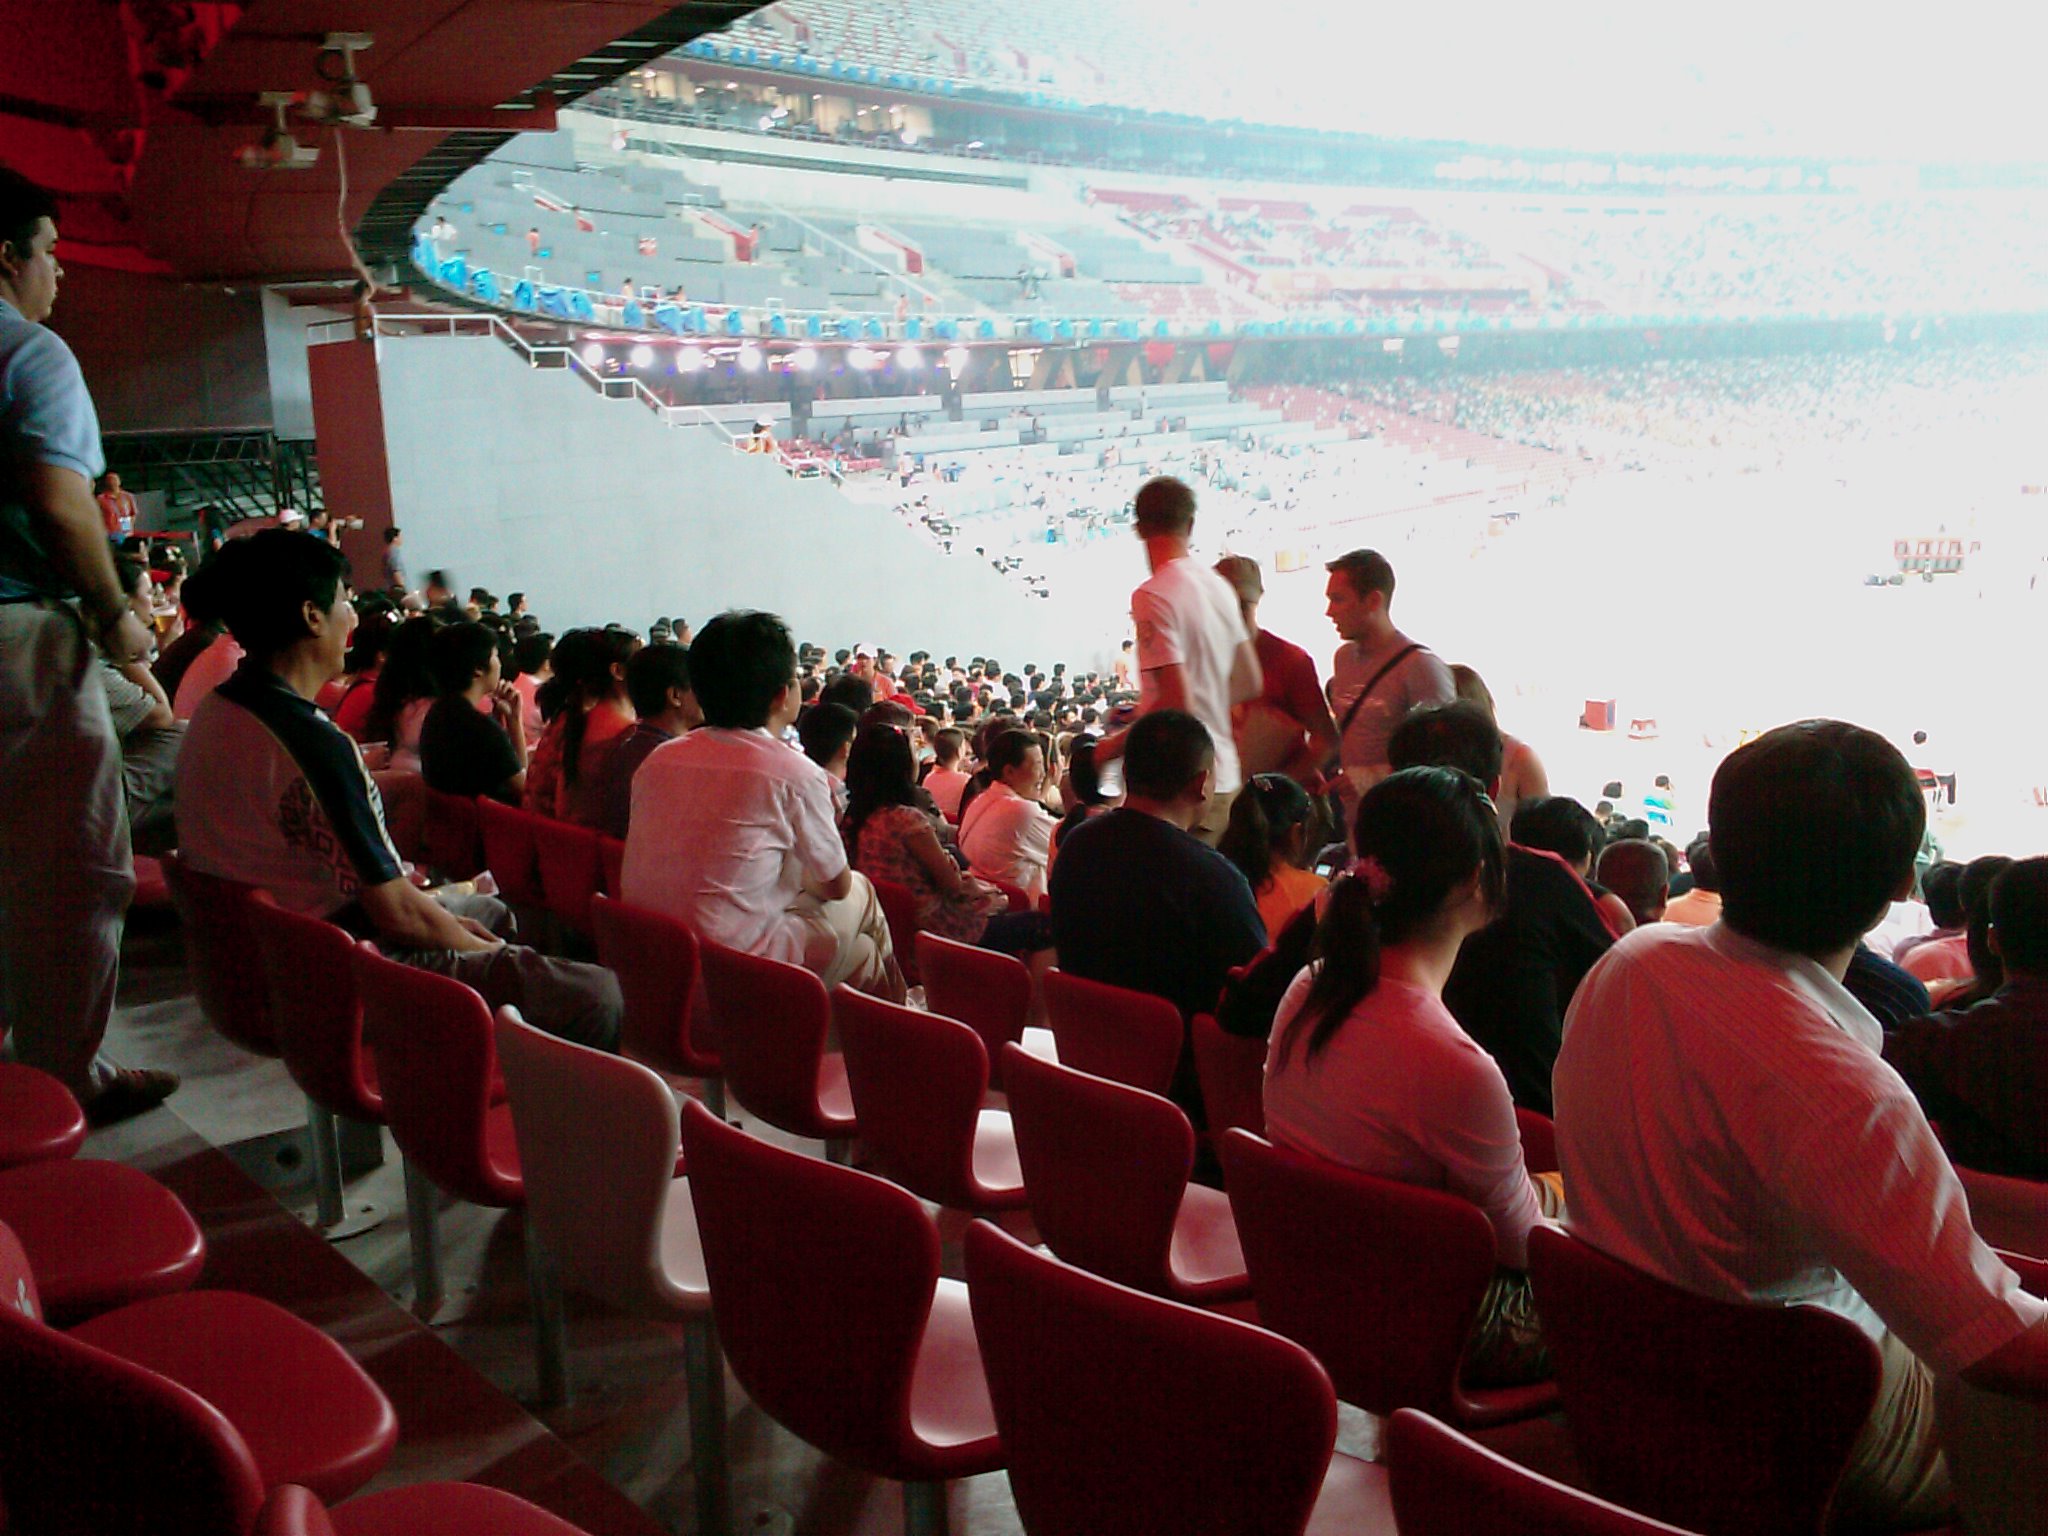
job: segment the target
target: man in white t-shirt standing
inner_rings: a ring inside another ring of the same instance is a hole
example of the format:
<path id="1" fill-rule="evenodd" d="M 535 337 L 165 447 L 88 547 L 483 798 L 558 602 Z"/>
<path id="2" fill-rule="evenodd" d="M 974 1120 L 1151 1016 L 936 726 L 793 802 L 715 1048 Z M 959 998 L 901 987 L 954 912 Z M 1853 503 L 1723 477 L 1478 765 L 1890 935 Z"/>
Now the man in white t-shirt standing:
<path id="1" fill-rule="evenodd" d="M 1389 773 L 1387 743 L 1396 727 L 1417 707 L 1450 702 L 1456 693 L 1449 667 L 1436 655 L 1395 628 L 1389 615 L 1396 582 L 1390 563 L 1376 551 L 1359 548 L 1328 563 L 1327 613 L 1344 643 L 1334 658 L 1330 688 L 1331 709 L 1339 728 L 1340 794 L 1348 815 L 1362 793 Z"/>
<path id="2" fill-rule="evenodd" d="M 1179 479 L 1161 476 L 1145 482 L 1135 497 L 1136 531 L 1144 543 L 1152 575 L 1131 596 L 1140 691 L 1139 716 L 1166 708 L 1190 713 L 1208 729 L 1215 748 L 1213 794 L 1192 833 L 1212 846 L 1219 840 L 1242 781 L 1231 725 L 1233 706 L 1259 696 L 1263 678 L 1253 638 L 1246 628 L 1235 589 L 1213 570 L 1189 556 L 1196 504 L 1194 492 Z M 1125 732 L 1106 738 L 1095 751 L 1098 762 L 1121 756 Z"/>

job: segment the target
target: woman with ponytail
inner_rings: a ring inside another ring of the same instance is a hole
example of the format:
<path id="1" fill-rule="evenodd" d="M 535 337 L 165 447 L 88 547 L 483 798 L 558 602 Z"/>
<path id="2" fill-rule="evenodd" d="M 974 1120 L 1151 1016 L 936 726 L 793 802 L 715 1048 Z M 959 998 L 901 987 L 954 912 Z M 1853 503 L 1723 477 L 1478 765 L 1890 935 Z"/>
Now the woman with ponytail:
<path id="1" fill-rule="evenodd" d="M 547 724 L 528 764 L 524 802 L 527 811 L 594 827 L 602 822 L 602 757 L 636 721 L 625 691 L 625 667 L 641 643 L 636 635 L 620 629 L 583 628 L 564 633 L 549 659 L 554 674 L 537 690 L 536 699 Z"/>
<path id="2" fill-rule="evenodd" d="M 1481 1207 L 1493 1227 L 1499 1269 L 1468 1343 L 1464 1374 L 1471 1385 L 1502 1385 L 1538 1380 L 1549 1362 L 1532 1306 L 1525 1271 L 1528 1234 L 1541 1217 L 1562 1214 L 1560 1186 L 1552 1175 L 1533 1180 L 1524 1166 L 1513 1103 L 1500 1068 L 1461 1028 L 1441 1001 L 1442 988 L 1466 936 L 1487 924 L 1504 896 L 1505 857 L 1497 810 L 1477 780 L 1455 768 L 1419 767 L 1395 772 L 1363 795 L 1354 818 L 1355 865 L 1331 887 L 1309 965 L 1294 981 L 1279 1009 L 1269 1050 L 1264 1097 L 1268 1133 L 1276 1143 L 1383 1178 L 1450 1191 Z"/>
<path id="3" fill-rule="evenodd" d="M 1296 914 L 1311 903 L 1327 884 L 1324 878 L 1302 867 L 1314 829 L 1319 825 L 1310 796 L 1292 778 L 1280 773 L 1253 774 L 1232 807 L 1218 850 L 1247 877 L 1268 935 L 1276 938 Z"/>

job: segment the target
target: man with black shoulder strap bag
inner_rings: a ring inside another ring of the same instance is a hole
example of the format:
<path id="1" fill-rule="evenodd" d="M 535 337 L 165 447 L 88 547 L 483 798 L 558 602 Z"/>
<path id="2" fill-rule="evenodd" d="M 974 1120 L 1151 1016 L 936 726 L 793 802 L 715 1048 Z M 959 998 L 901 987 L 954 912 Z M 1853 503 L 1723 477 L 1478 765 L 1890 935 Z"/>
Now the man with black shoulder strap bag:
<path id="1" fill-rule="evenodd" d="M 1330 688 L 1331 705 L 1339 725 L 1338 772 L 1329 780 L 1347 816 L 1362 792 L 1388 773 L 1387 742 L 1395 727 L 1416 707 L 1450 701 L 1456 695 L 1450 669 L 1432 650 L 1395 629 L 1389 613 L 1396 580 L 1390 564 L 1376 551 L 1360 548 L 1327 563 L 1326 611 L 1344 642 L 1334 658 Z"/>

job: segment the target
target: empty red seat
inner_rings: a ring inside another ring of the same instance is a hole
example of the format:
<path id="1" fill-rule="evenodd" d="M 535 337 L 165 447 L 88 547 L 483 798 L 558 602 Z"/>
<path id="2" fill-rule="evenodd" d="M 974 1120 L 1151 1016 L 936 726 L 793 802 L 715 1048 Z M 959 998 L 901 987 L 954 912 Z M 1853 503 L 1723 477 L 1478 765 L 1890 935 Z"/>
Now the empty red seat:
<path id="1" fill-rule="evenodd" d="M 1174 1004 L 1155 996 L 1054 971 L 1045 976 L 1045 1004 L 1061 1062 L 1078 1070 L 1163 1096 L 1169 1091 L 1187 1032 Z"/>
<path id="2" fill-rule="evenodd" d="M 37 1069 L 14 1063 L 0 1063 L 0 1170 L 30 1163 L 71 1158 L 82 1143 L 88 1126 L 78 1101 L 58 1079 Z"/>
<path id="3" fill-rule="evenodd" d="M 1255 1037 L 1237 1036 L 1224 1031 L 1211 1014 L 1196 1015 L 1190 1025 L 1191 1045 L 1210 1137 L 1220 1137 L 1228 1128 L 1242 1128 L 1260 1135 L 1264 1134 L 1263 1085 L 1267 1041 Z"/>
<path id="4" fill-rule="evenodd" d="M 1013 1210 L 1027 1203 L 1010 1114 L 982 1107 L 988 1091 L 987 1058 L 979 1035 L 958 1021 L 873 998 L 842 985 L 832 994 L 849 1081 L 864 1147 L 879 1172 L 938 1205 L 969 1211 Z"/>
<path id="5" fill-rule="evenodd" d="M 703 977 L 714 1023 L 713 1033 L 731 1094 L 745 1109 L 787 1133 L 825 1141 L 830 1154 L 841 1157 L 858 1128 L 842 1055 L 825 1050 L 831 1021 L 831 1003 L 821 980 L 803 967 L 747 954 L 704 939 L 699 943 Z"/>
<path id="6" fill-rule="evenodd" d="M 184 932 L 193 991 L 207 1021 L 227 1039 L 246 1050 L 273 1057 L 279 1054 L 270 1012 L 268 983 L 250 926 L 249 911 L 258 891 L 255 886 L 197 871 L 176 854 L 166 854 L 161 862 Z"/>
<path id="7" fill-rule="evenodd" d="M 1264 1324 L 1304 1345 L 1325 1365 L 1341 1398 L 1380 1416 L 1408 1406 L 1473 1427 L 1507 1422 L 1550 1409 L 1558 1395 L 1550 1383 L 1477 1392 L 1459 1384 L 1459 1367 L 1478 1307 L 1496 1271 L 1493 1231 L 1484 1212 L 1458 1195 L 1387 1180 L 1270 1144 L 1241 1130 L 1227 1132 L 1220 1142 L 1225 1178 Z"/>
<path id="8" fill-rule="evenodd" d="M 137 887 L 131 903 L 131 910 L 163 910 L 171 907 L 172 901 L 161 861 L 151 856 L 136 855 L 133 860 Z"/>
<path id="9" fill-rule="evenodd" d="M 600 961 L 617 976 L 624 1004 L 620 1053 L 667 1075 L 701 1079 L 707 1105 L 721 1117 L 725 1109 L 721 1060 L 705 1037 L 709 1008 L 702 995 L 699 945 L 692 930 L 672 918 L 601 894 L 591 902 L 591 925 Z"/>
<path id="10" fill-rule="evenodd" d="M 1094 1536 L 1103 1532 L 1170 1532 L 1177 1536 L 1296 1536 L 1308 1529 L 1357 1536 L 1394 1536 L 1385 1473 L 1375 1466 L 1335 1452 L 1336 1400 L 1323 1370 L 1300 1346 L 1254 1326 L 1128 1289 L 1035 1251 L 985 1222 L 976 1222 L 964 1237 L 971 1304 L 1018 1514 L 1031 1536 Z"/>
<path id="11" fill-rule="evenodd" d="M 622 897 L 623 891 L 622 875 L 625 846 L 623 839 L 601 836 L 599 841 L 604 893 L 614 898 Z"/>
<path id="12" fill-rule="evenodd" d="M 1972 1224 L 1985 1241 L 1998 1249 L 2048 1261 L 2048 1183 L 1960 1169 L 1956 1169 L 1967 1196 Z"/>
<path id="13" fill-rule="evenodd" d="M 826 1454 L 871 1473 L 905 1483 L 905 1529 L 912 1536 L 945 1530 L 945 1483 L 997 1469 L 1003 1460 L 964 1285 L 941 1278 L 938 1230 L 914 1195 L 884 1180 L 770 1145 L 722 1123 L 693 1101 L 683 1107 L 683 1136 L 717 1330 L 735 1377 L 763 1412 Z"/>
<path id="14" fill-rule="evenodd" d="M 1636 1514 L 1550 1479 L 1493 1452 L 1450 1427 L 1416 1410 L 1404 1408 L 1395 1412 L 1386 1430 L 1385 1449 L 1395 1516 L 1401 1536 L 1688 1536 L 1679 1528 Z"/>
<path id="15" fill-rule="evenodd" d="M 1184 1112 L 1165 1098 L 1030 1055 L 1014 1043 L 1005 1047 L 1005 1084 L 1034 1223 L 1053 1252 L 1066 1261 L 1138 1289 L 1199 1305 L 1216 1305 L 1248 1296 L 1250 1285 L 1228 1199 L 1224 1192 L 1189 1183 L 1196 1139 Z"/>
<path id="16" fill-rule="evenodd" d="M 915 893 L 908 887 L 894 881 L 870 876 L 890 934 L 892 949 L 909 985 L 923 984 L 916 941 L 920 933 Z"/>
<path id="17" fill-rule="evenodd" d="M 1016 957 L 950 940 L 928 932 L 917 933 L 914 946 L 931 1011 L 968 1024 L 981 1038 L 988 1057 L 992 1087 L 1001 1088 L 1001 1047 L 1021 1039 L 1032 1000 L 1032 979 L 1029 969 Z"/>
<path id="18" fill-rule="evenodd" d="M 261 1511 L 251 1536 L 585 1536 L 583 1530 L 507 1492 L 468 1483 L 427 1483 L 394 1488 L 361 1497 L 330 1510 L 308 1489 L 288 1485 L 274 1489 Z"/>
<path id="19" fill-rule="evenodd" d="M 326 1335 L 265 1300 L 229 1291 L 195 1291 L 150 1299 L 103 1313 L 69 1330 L 69 1338 L 148 1369 L 190 1390 L 214 1408 L 239 1432 L 266 1483 L 300 1482 L 330 1498 L 343 1497 L 373 1476 L 390 1457 L 398 1425 L 390 1403 L 354 1360 Z M 39 1300 L 33 1267 L 10 1229 L 0 1223 L 0 1288 L 28 1322 L 38 1317 Z M 12 1334 L 0 1350 L 32 1348 L 20 1336 Z"/>
<path id="20" fill-rule="evenodd" d="M 590 902 L 602 889 L 603 872 L 598 833 L 588 828 L 543 817 L 533 817 L 531 824 L 541 894 L 547 910 L 572 934 L 588 939 L 591 931 Z"/>
<path id="21" fill-rule="evenodd" d="M 482 857 L 506 903 L 533 911 L 541 911 L 545 904 L 539 876 L 535 825 L 541 818 L 487 797 L 474 801 Z"/>
<path id="22" fill-rule="evenodd" d="M 186 1290 L 199 1279 L 206 1251 L 199 1228 L 178 1198 L 160 1183 L 126 1165 L 94 1160 L 64 1160 L 36 1163 L 0 1172 L 0 1221 L 14 1231 L 35 1270 L 44 1312 L 51 1322 L 61 1327 L 120 1305 Z"/>
<path id="23" fill-rule="evenodd" d="M 1531 1174 L 1558 1171 L 1560 1166 L 1555 1143 L 1555 1126 L 1551 1118 L 1533 1110 L 1517 1107 L 1515 1114 L 1521 1142 L 1525 1168 Z"/>
<path id="24" fill-rule="evenodd" d="M 476 802 L 469 797 L 446 794 L 428 787 L 425 794 L 425 814 L 422 843 L 426 864 L 437 874 L 452 880 L 469 880 L 483 868 Z"/>

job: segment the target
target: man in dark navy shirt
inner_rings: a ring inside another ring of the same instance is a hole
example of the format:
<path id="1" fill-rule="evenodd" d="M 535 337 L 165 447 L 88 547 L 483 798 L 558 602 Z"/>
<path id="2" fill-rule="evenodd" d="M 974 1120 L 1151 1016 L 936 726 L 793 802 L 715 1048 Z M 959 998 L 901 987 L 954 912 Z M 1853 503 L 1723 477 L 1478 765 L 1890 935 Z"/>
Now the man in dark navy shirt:
<path id="1" fill-rule="evenodd" d="M 516 1006 L 532 1024 L 577 1042 L 610 1050 L 618 1040 L 623 1006 L 616 979 L 601 967 L 554 960 L 510 942 L 510 910 L 487 896 L 441 901 L 413 886 L 386 830 L 379 795 L 355 744 L 311 703 L 320 686 L 338 674 L 355 616 L 344 584 L 342 555 L 315 535 L 278 529 L 233 542 L 218 556 L 225 622 L 247 657 L 234 675 L 203 702 L 190 722 L 179 764 L 177 817 L 181 856 L 199 871 L 262 887 L 286 910 L 329 920 L 379 944 L 390 957 L 464 981 L 493 1006 Z"/>
<path id="2" fill-rule="evenodd" d="M 1051 869 L 1050 888 L 1055 944 L 1063 972 L 1169 999 L 1185 1017 L 1213 1010 L 1228 970 L 1253 958 L 1267 942 L 1251 889 L 1237 867 L 1191 834 L 1208 798 L 1215 749 L 1202 722 L 1179 710 L 1158 710 L 1141 717 L 1128 734 L 1124 756 L 1125 804 L 1076 827 L 1065 837 Z M 1202 1124 L 1189 1054 L 1184 1048 L 1172 1095 Z"/>

